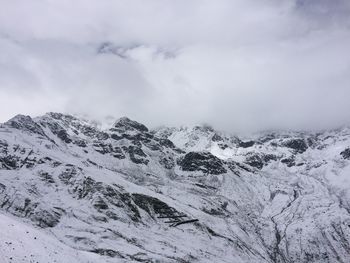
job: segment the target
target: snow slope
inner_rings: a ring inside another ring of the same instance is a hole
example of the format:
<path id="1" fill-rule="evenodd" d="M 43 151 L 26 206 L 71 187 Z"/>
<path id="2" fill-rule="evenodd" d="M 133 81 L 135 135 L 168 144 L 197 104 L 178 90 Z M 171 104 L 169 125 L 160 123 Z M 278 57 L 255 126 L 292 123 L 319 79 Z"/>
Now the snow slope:
<path id="1" fill-rule="evenodd" d="M 14 263 L 25 262 L 46 262 L 69 263 L 73 262 L 86 263 L 91 263 L 99 261 L 99 256 L 93 253 L 79 251 L 67 246 L 58 240 L 50 233 L 33 227 L 33 226 L 26 224 L 11 216 L 4 214 L 0 214 L 0 262 L 10 262 Z"/>
<path id="2" fill-rule="evenodd" d="M 102 129 L 86 120 L 58 113 L 50 113 L 33 119 L 28 116 L 19 115 L 0 126 L 0 169 L 1 249 L 1 256 L 7 260 L 11 257 L 18 262 L 33 255 L 38 262 L 90 262 L 189 262 L 350 262 L 350 189 L 349 185 L 350 157 L 350 133 L 348 128 L 320 133 L 286 132 L 262 133 L 244 139 L 217 131 L 208 126 L 172 128 L 164 127 L 152 130 L 141 124 L 124 117 L 116 121 L 112 126 Z M 68 257 L 60 258 L 64 252 Z"/>

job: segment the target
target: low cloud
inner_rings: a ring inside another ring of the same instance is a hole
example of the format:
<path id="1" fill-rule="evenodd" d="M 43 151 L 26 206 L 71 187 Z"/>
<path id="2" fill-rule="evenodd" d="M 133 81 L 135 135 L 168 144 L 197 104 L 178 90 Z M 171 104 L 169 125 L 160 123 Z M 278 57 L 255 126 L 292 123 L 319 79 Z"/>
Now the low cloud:
<path id="1" fill-rule="evenodd" d="M 209 123 L 219 128 L 231 131 L 273 129 L 320 129 L 350 124 L 350 60 L 349 3 L 341 0 L 264 0 L 174 1 L 168 0 L 136 1 L 97 1 L 89 0 L 67 1 L 32 0 L 26 1 L 14 0 L 3 5 L 0 14 L 0 119 L 4 121 L 18 113 L 37 115 L 49 111 L 59 111 L 89 115 L 99 120 L 108 115 L 118 117 L 127 115 L 151 126 Z"/>

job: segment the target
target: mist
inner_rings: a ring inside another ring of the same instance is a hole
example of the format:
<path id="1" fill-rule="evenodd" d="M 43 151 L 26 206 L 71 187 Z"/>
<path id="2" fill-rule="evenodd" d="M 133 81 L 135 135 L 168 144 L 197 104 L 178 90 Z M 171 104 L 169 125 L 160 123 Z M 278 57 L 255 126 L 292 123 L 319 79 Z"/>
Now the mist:
<path id="1" fill-rule="evenodd" d="M 153 127 L 160 125 L 190 125 L 207 122 L 219 129 L 230 131 L 256 131 L 270 129 L 327 129 L 350 124 L 350 51 L 350 4 L 344 0 L 227 0 L 211 1 L 207 0 L 179 1 L 162 0 L 138 1 L 106 1 L 80 0 L 74 1 L 26 0 L 14 0 L 1 4 L 0 17 L 0 123 L 19 113 L 35 116 L 51 111 L 88 115 L 92 118 L 103 120 L 105 116 L 128 116 Z"/>

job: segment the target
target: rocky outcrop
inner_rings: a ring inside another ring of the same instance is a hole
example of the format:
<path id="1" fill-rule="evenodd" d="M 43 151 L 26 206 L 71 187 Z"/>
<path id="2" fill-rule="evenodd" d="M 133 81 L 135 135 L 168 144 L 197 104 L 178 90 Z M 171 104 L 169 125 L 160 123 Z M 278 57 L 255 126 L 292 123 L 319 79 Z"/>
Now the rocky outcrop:
<path id="1" fill-rule="evenodd" d="M 18 115 L 8 121 L 4 124 L 6 126 L 30 133 L 34 133 L 42 136 L 46 136 L 45 133 L 41 127 L 41 126 L 34 122 L 30 116 L 20 115 Z"/>
<path id="2" fill-rule="evenodd" d="M 350 148 L 347 148 L 339 154 L 345 159 L 350 159 Z"/>
<path id="3" fill-rule="evenodd" d="M 239 146 L 240 147 L 247 148 L 251 147 L 256 143 L 253 141 L 240 141 Z"/>
<path id="4" fill-rule="evenodd" d="M 188 172 L 200 171 L 206 174 L 212 174 L 216 175 L 226 173 L 227 171 L 224 165 L 223 161 L 208 152 L 189 152 L 182 158 L 178 161 L 179 166 L 180 166 L 183 171 L 190 171 Z"/>
<path id="5" fill-rule="evenodd" d="M 135 121 L 133 121 L 126 117 L 122 117 L 124 118 L 120 118 L 117 122 L 116 120 L 115 124 L 114 124 L 112 129 L 117 131 L 120 132 L 134 131 L 143 132 L 148 132 L 148 128 L 144 125 Z"/>
<path id="6" fill-rule="evenodd" d="M 284 141 L 282 145 L 289 148 L 293 149 L 296 153 L 301 153 L 305 152 L 308 148 L 308 146 L 304 139 L 298 138 L 296 139 L 289 139 L 285 141 Z"/>
<path id="7" fill-rule="evenodd" d="M 278 158 L 276 155 L 272 154 L 264 154 L 254 153 L 250 153 L 246 156 L 245 163 L 247 164 L 258 169 L 261 169 L 269 163 L 269 162 L 278 160 Z"/>

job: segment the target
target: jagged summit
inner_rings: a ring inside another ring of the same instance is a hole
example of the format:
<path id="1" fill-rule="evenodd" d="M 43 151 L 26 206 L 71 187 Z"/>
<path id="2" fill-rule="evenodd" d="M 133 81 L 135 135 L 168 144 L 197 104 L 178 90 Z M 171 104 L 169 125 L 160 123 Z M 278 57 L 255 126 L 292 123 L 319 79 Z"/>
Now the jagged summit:
<path id="1" fill-rule="evenodd" d="M 76 119 L 78 119 L 73 116 L 73 115 L 66 114 L 54 112 L 49 112 L 44 115 L 50 117 L 51 117 L 58 120 L 67 119 L 73 120 Z"/>
<path id="2" fill-rule="evenodd" d="M 123 117 L 119 119 L 114 123 L 113 128 L 118 130 L 119 131 L 123 132 L 128 131 L 133 131 L 148 132 L 148 128 L 144 125 L 136 121 L 134 121 L 130 119 L 127 117 Z"/>
<path id="3" fill-rule="evenodd" d="M 62 113 L 49 113 L 35 118 L 19 115 L 0 126 L 0 211 L 8 217 L 15 217 L 22 229 L 31 229 L 35 226 L 38 233 L 38 244 L 43 244 L 48 240 L 56 239 L 60 251 L 55 251 L 55 246 L 45 246 L 41 252 L 48 255 L 46 261 L 70 262 L 71 257 L 57 257 L 76 250 L 80 262 L 86 262 L 84 258 L 93 258 L 93 262 L 265 262 L 348 262 L 350 257 L 350 181 L 348 176 L 350 169 L 350 134 L 348 129 L 335 130 L 316 133 L 298 132 L 274 132 L 257 134 L 241 138 L 203 126 L 171 128 L 163 127 L 151 131 L 144 125 L 125 117 L 120 119 L 108 129 L 100 129 L 90 121 Z M 18 262 L 25 261 L 24 254 L 11 250 L 0 250 L 0 260 Z M 9 244 L 8 233 L 3 231 L 8 237 L 0 236 L 0 244 Z M 32 258 L 40 262 L 40 253 L 35 250 Z M 50 232 L 43 231 L 42 228 L 49 228 Z"/>
<path id="4" fill-rule="evenodd" d="M 5 123 L 3 124 L 6 126 L 14 128 L 19 130 L 36 133 L 40 135 L 44 136 L 45 134 L 42 128 L 35 122 L 33 120 L 30 116 L 20 115 L 21 114 L 17 115 Z"/>

